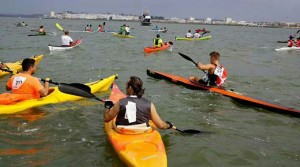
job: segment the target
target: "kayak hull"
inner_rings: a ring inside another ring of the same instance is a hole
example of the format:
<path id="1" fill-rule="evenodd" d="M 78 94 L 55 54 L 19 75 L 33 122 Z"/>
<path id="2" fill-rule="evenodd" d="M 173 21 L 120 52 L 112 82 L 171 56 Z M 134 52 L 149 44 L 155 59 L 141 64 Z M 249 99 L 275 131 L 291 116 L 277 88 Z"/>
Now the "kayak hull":
<path id="1" fill-rule="evenodd" d="M 23 60 L 22 60 L 15 62 L 11 62 L 5 63 L 11 70 L 20 72 L 22 70 L 22 66 L 21 64 Z M 38 63 L 42 60 L 43 56 L 44 55 L 40 55 L 38 56 L 32 56 L 31 58 L 35 59 L 36 63 L 36 64 L 40 64 Z M 10 74 L 10 72 L 8 72 L 0 70 L 0 77 L 1 77 L 5 75 Z"/>
<path id="2" fill-rule="evenodd" d="M 171 44 L 167 42 L 168 43 L 166 43 L 161 47 L 145 47 L 144 50 L 145 53 L 150 53 L 154 52 L 161 51 L 169 49 L 172 45 Z"/>
<path id="3" fill-rule="evenodd" d="M 52 91 L 52 93 L 45 97 L 37 99 L 32 99 L 23 101 L 8 105 L 0 105 L 0 114 L 13 114 L 30 108 L 37 107 L 49 104 L 53 104 L 60 103 L 68 101 L 73 101 L 78 100 L 83 98 L 83 97 L 66 94 L 59 91 L 58 87 L 50 87 L 52 88 L 48 89 Z M 86 83 L 91 89 L 91 93 L 95 93 L 101 91 L 107 91 L 117 76 L 116 74 L 109 77 L 92 82 L 88 83 Z"/>
<path id="4" fill-rule="evenodd" d="M 75 45 L 69 46 L 58 46 L 50 45 L 49 43 L 48 47 L 50 51 L 59 51 L 68 50 L 80 45 L 82 41 L 82 39 L 78 39 L 78 41 L 77 39 Z"/>
<path id="5" fill-rule="evenodd" d="M 276 112 L 293 116 L 298 117 L 300 117 L 300 111 L 295 109 L 282 106 L 268 102 L 260 100 L 247 96 L 241 94 L 236 92 L 223 89 L 217 87 L 213 87 L 194 83 L 192 82 L 187 78 L 166 73 L 147 69 L 147 75 L 158 79 L 164 79 L 176 84 L 185 86 L 186 87 L 190 89 L 199 90 L 206 90 L 224 95 L 229 97 L 245 105 L 250 106 L 258 107 L 266 109 L 270 111 Z"/>
<path id="6" fill-rule="evenodd" d="M 180 40 L 195 41 L 208 40 L 212 38 L 212 36 L 204 36 L 206 37 L 196 38 L 191 38 L 179 37 L 175 37 L 175 40 Z"/>
<path id="7" fill-rule="evenodd" d="M 290 47 L 284 47 L 276 49 L 274 50 L 277 51 L 287 51 L 296 50 L 300 50 L 300 47 L 297 47 L 294 46 Z"/>
<path id="8" fill-rule="evenodd" d="M 135 38 L 135 36 L 127 35 L 120 35 L 119 33 L 113 32 L 112 31 L 112 35 L 117 37 L 124 38 Z"/>
<path id="9" fill-rule="evenodd" d="M 159 132 L 155 129 L 155 125 L 152 123 L 150 123 L 153 128 L 145 133 L 137 134 L 124 134 L 120 133 L 115 130 L 115 119 L 105 124 L 105 130 L 109 141 L 112 145 L 118 156 L 127 166 L 144 167 L 150 167 L 154 166 L 165 167 L 167 166 L 167 158 L 163 141 Z M 116 84 L 113 84 L 112 92 L 109 99 L 115 102 L 122 98 L 126 97 L 119 89 Z"/>

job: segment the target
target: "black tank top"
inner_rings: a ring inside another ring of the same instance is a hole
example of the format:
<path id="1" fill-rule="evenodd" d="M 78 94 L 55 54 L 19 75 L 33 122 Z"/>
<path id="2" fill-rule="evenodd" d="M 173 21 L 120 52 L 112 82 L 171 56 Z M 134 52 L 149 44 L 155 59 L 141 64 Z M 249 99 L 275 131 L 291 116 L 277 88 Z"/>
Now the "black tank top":
<path id="1" fill-rule="evenodd" d="M 125 98 L 120 100 L 119 103 L 120 106 L 119 113 L 117 116 L 116 121 L 116 125 L 132 125 L 146 123 L 151 119 L 151 113 L 150 115 L 151 107 L 151 101 L 147 99 L 143 98 L 131 97 L 129 96 Z M 128 119 L 125 119 L 126 107 L 126 106 L 128 103 L 128 101 L 136 103 L 136 121 L 131 123 L 128 122 Z"/>

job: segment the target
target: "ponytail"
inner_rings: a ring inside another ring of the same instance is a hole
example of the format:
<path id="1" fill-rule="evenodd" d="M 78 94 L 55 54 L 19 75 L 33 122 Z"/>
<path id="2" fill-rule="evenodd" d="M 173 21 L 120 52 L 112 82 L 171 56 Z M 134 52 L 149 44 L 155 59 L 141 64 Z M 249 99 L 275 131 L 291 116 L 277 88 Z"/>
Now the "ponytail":
<path id="1" fill-rule="evenodd" d="M 131 76 L 127 86 L 128 88 L 129 86 L 133 89 L 134 95 L 135 95 L 139 98 L 141 98 L 144 93 L 145 89 L 143 87 L 143 82 L 140 78 L 133 76 Z"/>

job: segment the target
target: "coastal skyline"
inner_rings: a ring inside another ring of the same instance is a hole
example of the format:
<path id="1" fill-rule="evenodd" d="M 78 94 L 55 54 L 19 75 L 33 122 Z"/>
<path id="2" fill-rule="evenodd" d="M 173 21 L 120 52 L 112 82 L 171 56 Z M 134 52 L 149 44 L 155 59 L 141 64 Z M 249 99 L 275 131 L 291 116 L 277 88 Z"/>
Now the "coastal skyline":
<path id="1" fill-rule="evenodd" d="M 236 20 L 258 21 L 279 22 L 300 22 L 300 19 L 297 13 L 296 7 L 299 6 L 299 0 L 235 0 L 184 0 L 186 1 L 169 0 L 159 1 L 155 0 L 151 1 L 133 0 L 112 0 L 108 1 L 100 0 L 53 0 L 49 1 L 33 0 L 11 0 L 9 1 L 1 2 L 0 9 L 1 13 L 8 14 L 47 14 L 51 11 L 61 12 L 65 11 L 99 13 L 105 13 L 109 12 L 114 13 L 121 13 L 138 15 L 142 15 L 143 10 L 148 9 L 151 15 L 156 16 L 172 17 L 187 18 L 191 17 L 200 18 L 205 18 L 209 17 L 217 19 L 222 19 L 226 17 L 234 18 Z"/>

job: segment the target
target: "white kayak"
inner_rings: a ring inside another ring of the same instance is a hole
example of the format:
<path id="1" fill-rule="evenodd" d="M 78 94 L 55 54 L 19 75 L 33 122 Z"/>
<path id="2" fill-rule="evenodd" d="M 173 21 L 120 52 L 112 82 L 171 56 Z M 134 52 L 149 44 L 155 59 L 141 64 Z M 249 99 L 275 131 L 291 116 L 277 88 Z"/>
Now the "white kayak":
<path id="1" fill-rule="evenodd" d="M 300 50 L 300 47 L 293 46 L 291 47 L 284 47 L 275 49 L 275 51 L 283 51 L 296 50 Z"/>
<path id="2" fill-rule="evenodd" d="M 79 39 L 75 41 L 74 40 L 74 44 L 70 46 L 57 46 L 51 45 L 49 44 L 48 46 L 50 51 L 59 51 L 71 49 L 81 44 L 82 40 L 82 38 Z"/>

